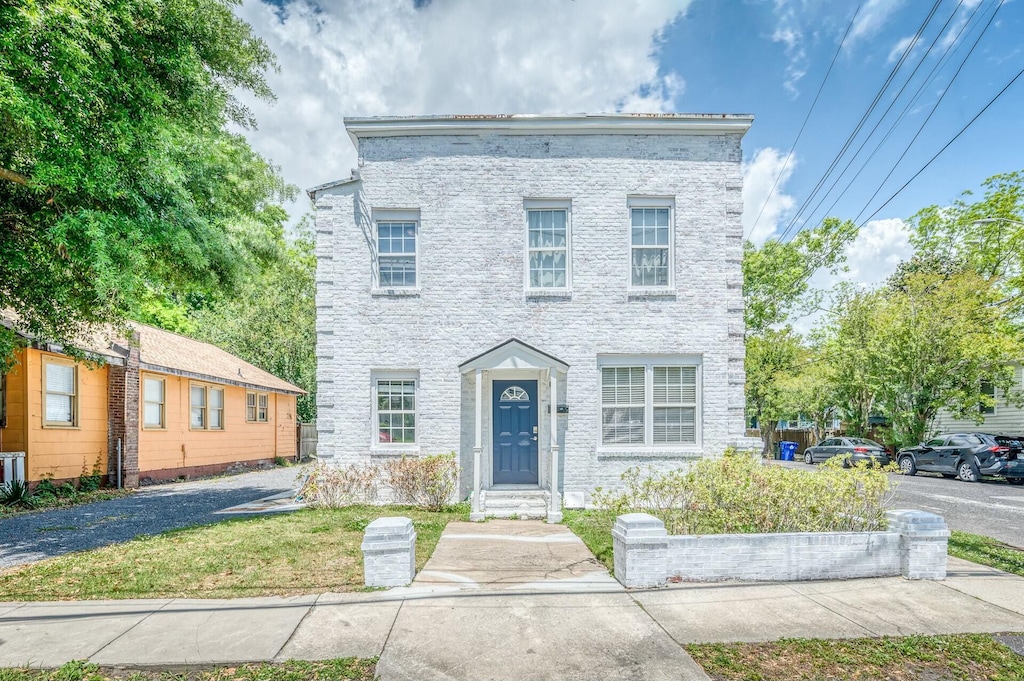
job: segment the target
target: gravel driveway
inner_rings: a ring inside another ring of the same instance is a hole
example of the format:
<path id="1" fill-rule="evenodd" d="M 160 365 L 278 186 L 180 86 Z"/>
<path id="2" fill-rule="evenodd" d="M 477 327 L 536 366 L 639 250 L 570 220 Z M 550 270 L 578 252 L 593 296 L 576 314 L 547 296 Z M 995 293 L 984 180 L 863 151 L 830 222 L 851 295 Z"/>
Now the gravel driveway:
<path id="1" fill-rule="evenodd" d="M 217 478 L 145 487 L 129 497 L 61 509 L 37 512 L 0 519 L 0 570 L 70 552 L 91 549 L 173 529 L 213 522 L 236 516 L 214 515 L 216 511 L 296 488 L 302 468 L 291 467 L 273 469 Z"/>

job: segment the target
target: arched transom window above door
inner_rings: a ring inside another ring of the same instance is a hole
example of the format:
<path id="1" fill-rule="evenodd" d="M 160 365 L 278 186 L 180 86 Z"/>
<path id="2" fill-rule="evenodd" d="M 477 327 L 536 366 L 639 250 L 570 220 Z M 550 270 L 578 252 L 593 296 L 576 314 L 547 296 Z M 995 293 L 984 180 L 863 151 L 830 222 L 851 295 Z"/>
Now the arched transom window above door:
<path id="1" fill-rule="evenodd" d="M 529 401 L 529 396 L 526 390 L 518 386 L 510 386 L 501 393 L 500 401 L 505 402 Z"/>

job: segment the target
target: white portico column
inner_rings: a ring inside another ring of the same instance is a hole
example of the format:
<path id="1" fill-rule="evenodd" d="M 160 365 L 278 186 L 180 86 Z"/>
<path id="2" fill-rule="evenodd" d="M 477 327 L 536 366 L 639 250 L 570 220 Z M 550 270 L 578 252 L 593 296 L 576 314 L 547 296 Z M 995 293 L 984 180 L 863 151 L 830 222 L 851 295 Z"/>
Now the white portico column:
<path id="1" fill-rule="evenodd" d="M 472 505 L 470 521 L 482 522 L 485 517 L 483 506 L 481 502 L 481 469 L 482 447 L 482 399 L 483 395 L 482 386 L 482 370 L 478 368 L 475 371 L 475 437 L 473 451 L 473 488 Z"/>
<path id="2" fill-rule="evenodd" d="M 560 523 L 563 518 L 561 510 L 561 501 L 558 489 L 559 484 L 558 477 L 559 446 L 558 441 L 557 400 L 557 371 L 553 367 L 549 370 L 550 394 L 550 422 L 549 426 L 550 438 L 550 503 L 546 519 L 550 523 Z"/>

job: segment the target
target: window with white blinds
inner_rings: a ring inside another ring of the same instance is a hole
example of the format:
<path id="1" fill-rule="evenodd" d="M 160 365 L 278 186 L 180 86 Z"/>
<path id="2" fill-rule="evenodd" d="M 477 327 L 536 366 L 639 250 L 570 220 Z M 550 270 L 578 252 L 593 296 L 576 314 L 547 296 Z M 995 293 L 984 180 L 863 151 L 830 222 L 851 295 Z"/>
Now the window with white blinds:
<path id="1" fill-rule="evenodd" d="M 666 358 L 637 358 L 632 361 L 618 357 L 615 366 L 606 365 L 612 360 L 599 361 L 601 368 L 601 445 L 620 446 L 661 447 L 695 445 L 699 442 L 699 364 L 670 363 Z"/>
<path id="2" fill-rule="evenodd" d="M 77 407 L 77 365 L 52 362 L 44 362 L 45 411 L 44 420 L 47 425 L 55 425 L 72 426 L 76 425 Z"/>
<path id="3" fill-rule="evenodd" d="M 165 383 L 164 379 L 145 378 L 143 390 L 144 394 L 143 422 L 145 428 L 165 428 Z"/>

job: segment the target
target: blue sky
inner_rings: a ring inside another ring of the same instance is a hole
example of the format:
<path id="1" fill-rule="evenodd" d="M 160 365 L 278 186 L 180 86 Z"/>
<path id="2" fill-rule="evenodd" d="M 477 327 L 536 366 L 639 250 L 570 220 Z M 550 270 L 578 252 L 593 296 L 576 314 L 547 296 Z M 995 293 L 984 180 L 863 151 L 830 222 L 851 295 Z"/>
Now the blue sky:
<path id="1" fill-rule="evenodd" d="M 766 146 L 788 152 L 860 2 L 796 2 L 788 19 L 779 16 L 781 3 L 697 1 L 666 30 L 658 57 L 660 69 L 685 74 L 686 89 L 678 104 L 683 109 L 754 112 L 757 120 L 744 142 L 747 155 Z M 1024 66 L 1024 5 L 1020 2 L 973 4 L 943 0 L 852 148 L 856 149 L 919 62 L 919 69 L 872 139 L 879 140 L 944 54 L 945 41 L 959 34 L 949 57 L 884 146 L 848 191 L 842 191 L 875 146 L 872 140 L 813 217 L 820 217 L 836 198 L 833 214 L 853 218 L 867 206 L 866 218 L 908 180 Z M 796 166 L 784 190 L 801 203 L 825 172 L 897 63 L 902 40 L 915 35 L 931 10 L 932 2 L 889 2 L 877 29 L 848 37 L 795 151 Z M 1024 76 L 878 216 L 906 218 L 925 205 L 948 203 L 964 189 L 975 188 L 989 175 L 1024 168 Z M 918 130 L 987 21 L 998 8 L 997 14 L 922 132 L 875 200 L 868 202 Z M 870 8 L 865 2 L 857 18 L 863 21 Z M 963 20 L 974 18 L 960 35 Z M 937 35 L 938 41 L 930 53 L 925 53 Z M 793 71 L 804 74 L 794 82 Z"/>
<path id="2" fill-rule="evenodd" d="M 304 188 L 347 175 L 356 158 L 342 125 L 344 116 L 467 113 L 562 113 L 616 111 L 749 112 L 757 118 L 744 143 L 745 224 L 755 242 L 786 231 L 934 6 L 927 0 L 589 0 L 319 0 L 244 0 L 238 12 L 278 55 L 280 71 L 268 79 L 279 98 L 273 106 L 250 101 L 260 128 L 245 133 L 256 148 L 281 166 L 286 179 Z M 826 213 L 865 223 L 857 243 L 848 250 L 850 270 L 839 277 L 866 285 L 880 282 L 910 251 L 904 219 L 928 204 L 946 204 L 990 175 L 1024 168 L 1024 76 L 905 191 L 868 222 L 867 218 L 1024 67 L 1024 0 L 942 0 L 852 149 L 856 149 L 918 64 L 920 68 L 879 128 L 883 133 L 906 107 L 906 116 L 853 185 L 845 187 L 882 134 L 877 134 L 831 194 L 817 196 L 802 219 L 817 223 Z M 981 40 L 914 145 L 872 202 L 868 201 L 916 133 L 978 36 Z M 847 28 L 849 34 L 798 145 L 792 144 Z M 913 107 L 905 105 L 937 64 L 941 64 Z M 295 219 L 311 209 L 304 197 L 290 208 Z M 836 280 L 823 273 L 813 283 L 827 288 Z M 951 47 L 946 63 L 938 56 Z"/>

